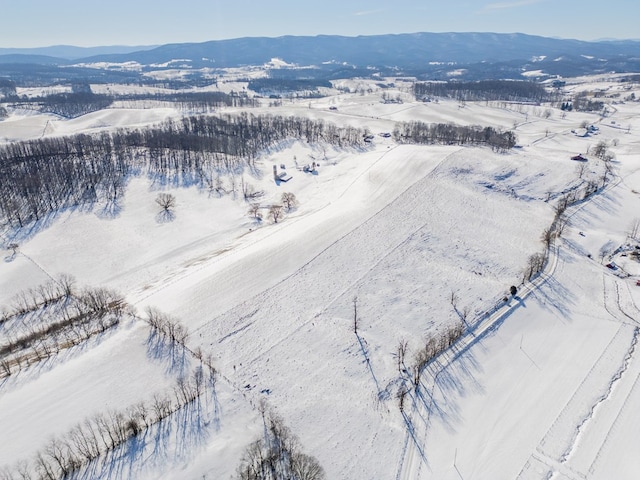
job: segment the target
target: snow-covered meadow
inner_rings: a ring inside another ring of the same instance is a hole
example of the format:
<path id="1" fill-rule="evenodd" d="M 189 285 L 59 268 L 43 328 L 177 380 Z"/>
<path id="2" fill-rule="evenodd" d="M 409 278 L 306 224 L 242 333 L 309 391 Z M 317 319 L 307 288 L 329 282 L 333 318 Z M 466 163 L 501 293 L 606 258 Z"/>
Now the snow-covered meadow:
<path id="1" fill-rule="evenodd" d="M 342 149 L 293 141 L 275 146 L 259 159 L 257 171 L 224 180 L 228 192 L 242 180 L 263 191 L 264 220 L 253 219 L 241 194 L 160 187 L 141 177 L 132 179 L 115 215 L 100 208 L 60 212 L 32 230 L 3 231 L 2 244 L 19 243 L 17 253 L 5 249 L 0 267 L 0 306 L 10 310 L 17 294 L 66 273 L 82 285 L 120 291 L 133 312 L 113 331 L 0 380 L 0 466 L 16 466 L 95 413 L 126 409 L 173 390 L 179 376 L 196 368 L 197 359 L 189 355 L 178 362 L 153 340 L 151 330 L 140 318 L 149 306 L 166 313 L 189 328 L 188 349 L 209 354 L 220 376 L 197 410 L 182 409 L 84 470 L 77 478 L 231 478 L 247 446 L 261 434 L 263 406 L 275 411 L 332 479 L 636 478 L 640 473 L 637 445 L 640 362 L 636 348 L 640 318 L 640 265 L 628 255 L 635 247 L 627 236 L 632 221 L 640 216 L 640 105 L 636 102 L 612 104 L 607 117 L 530 105 L 409 101 L 400 81 L 397 93 L 406 100 L 401 104 L 383 104 L 373 81 L 370 94 L 335 93 L 328 97 L 253 108 L 252 112 L 303 116 L 368 129 L 375 138 L 365 149 Z M 168 108 L 136 110 L 112 108 L 71 120 L 16 111 L 0 124 L 0 142 L 148 124 L 181 114 Z M 504 154 L 477 147 L 399 145 L 385 135 L 399 122 L 411 120 L 515 128 L 519 146 Z M 541 234 L 552 224 L 560 195 L 580 183 L 601 178 L 604 166 L 588 152 L 603 139 L 615 155 L 613 177 L 604 191 L 567 209 L 568 221 L 550 265 L 531 290 L 521 284 L 529 256 L 542 251 Z M 402 411 L 397 394 L 410 383 L 398 367 L 398 347 L 406 341 L 408 370 L 427 339 L 462 320 L 477 326 L 424 370 L 419 389 L 409 388 Z M 267 205 L 278 203 L 283 192 L 294 193 L 299 203 L 276 224 L 267 220 Z M 622 90 L 617 79 L 587 78 L 568 84 L 567 89 Z M 159 191 L 173 193 L 177 203 L 168 222 L 154 200 Z M 630 245 L 605 261 L 600 251 L 606 245 Z M 584 122 L 599 126 L 597 135 L 583 137 L 576 134 Z M 273 164 L 293 177 L 287 183 L 273 181 Z M 579 173 L 571 155 L 587 154 L 587 168 Z M 503 305 L 511 284 L 524 293 Z M 320 164 L 314 173 L 297 168 L 312 162 Z M 617 271 L 603 266 L 614 260 Z"/>

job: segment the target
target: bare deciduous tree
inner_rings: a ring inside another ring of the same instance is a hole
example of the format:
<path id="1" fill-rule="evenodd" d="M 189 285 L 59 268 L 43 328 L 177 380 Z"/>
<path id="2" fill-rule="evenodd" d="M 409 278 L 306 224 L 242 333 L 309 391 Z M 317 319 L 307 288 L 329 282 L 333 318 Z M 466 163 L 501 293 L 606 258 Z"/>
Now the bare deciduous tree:
<path id="1" fill-rule="evenodd" d="M 403 384 L 398 391 L 397 395 L 399 403 L 399 409 L 402 414 L 404 412 L 406 395 L 409 393 L 407 389 Z"/>
<path id="2" fill-rule="evenodd" d="M 65 297 L 71 297 L 74 293 L 75 285 L 76 281 L 74 277 L 70 275 L 65 274 L 61 274 L 58 278 L 58 282 L 63 290 Z"/>
<path id="3" fill-rule="evenodd" d="M 302 453 L 298 453 L 292 457 L 292 472 L 294 476 L 292 478 L 299 480 L 322 480 L 326 478 L 324 470 L 316 458 Z"/>
<path id="4" fill-rule="evenodd" d="M 587 171 L 587 164 L 586 162 L 582 162 L 578 164 L 576 168 L 576 173 L 579 179 L 582 179 L 584 175 Z"/>
<path id="5" fill-rule="evenodd" d="M 414 357 L 414 361 L 412 369 L 413 383 L 416 389 L 418 388 L 420 381 L 420 376 L 424 368 L 428 362 L 432 358 L 426 348 L 422 348 L 416 353 Z"/>
<path id="6" fill-rule="evenodd" d="M 544 266 L 545 260 L 545 255 L 541 253 L 537 253 L 530 256 L 527 263 L 527 266 L 524 273 L 524 280 L 530 280 L 534 275 L 542 270 Z"/>
<path id="7" fill-rule="evenodd" d="M 541 235 L 541 239 L 543 242 L 546 248 L 549 248 L 552 242 L 554 235 L 554 231 L 550 228 L 546 228 Z"/>
<path id="8" fill-rule="evenodd" d="M 457 295 L 455 291 L 453 290 L 452 289 L 449 300 L 451 304 L 454 309 L 457 309 L 458 301 L 459 300 Z"/>
<path id="9" fill-rule="evenodd" d="M 399 373 L 403 372 L 405 367 L 404 366 L 408 345 L 407 341 L 401 338 L 398 345 L 396 354 L 397 360 L 397 366 Z"/>
<path id="10" fill-rule="evenodd" d="M 264 418 L 264 436 L 251 443 L 244 452 L 241 462 L 236 472 L 236 480 L 270 480 L 285 479 L 308 480 L 322 480 L 326 478 L 324 470 L 316 459 L 300 451 L 299 441 L 284 424 L 281 418 L 270 411 Z"/>
<path id="11" fill-rule="evenodd" d="M 82 425 L 76 425 L 69 433 L 70 440 L 73 444 L 75 451 L 87 461 L 90 461 L 99 454 L 99 448 L 95 449 L 94 444 L 97 448 L 97 443 L 92 440 L 95 440 L 95 436 L 91 439 L 90 435 Z"/>
<path id="12" fill-rule="evenodd" d="M 601 159 L 603 159 L 605 155 L 606 155 L 608 151 L 608 147 L 606 142 L 604 141 L 600 141 L 595 146 L 593 151 L 593 155 Z"/>
<path id="13" fill-rule="evenodd" d="M 0 375 L 1 376 L 3 376 L 7 377 L 11 375 L 12 371 L 11 370 L 11 363 L 5 358 L 3 358 L 0 362 L 0 371 L 2 371 L 2 375 Z"/>
<path id="14" fill-rule="evenodd" d="M 296 207 L 298 204 L 297 198 L 296 197 L 293 193 L 289 192 L 284 192 L 281 197 L 281 201 L 287 211 L 289 211 Z"/>
<path id="15" fill-rule="evenodd" d="M 256 220 L 260 220 L 262 219 L 262 215 L 260 211 L 261 207 L 259 203 L 252 203 L 248 211 L 249 215 L 251 216 Z"/>
<path id="16" fill-rule="evenodd" d="M 561 237 L 565 230 L 567 226 L 567 220 L 563 219 L 559 219 L 556 225 L 555 234 L 556 232 L 557 237 Z"/>
<path id="17" fill-rule="evenodd" d="M 75 457 L 68 443 L 54 438 L 47 445 L 44 451 L 45 455 L 49 457 L 57 467 L 60 473 L 63 478 L 76 468 L 79 462 Z"/>
<path id="18" fill-rule="evenodd" d="M 283 209 L 281 205 L 272 205 L 269 209 L 269 217 L 273 222 L 274 223 L 278 223 L 278 221 L 282 219 L 283 215 Z"/>
<path id="19" fill-rule="evenodd" d="M 357 309 L 358 297 L 354 296 L 352 300 L 353 308 L 353 326 L 354 332 L 357 336 L 358 324 L 358 320 L 359 322 Z"/>
<path id="20" fill-rule="evenodd" d="M 628 233 L 629 238 L 636 240 L 638 239 L 638 236 L 640 232 L 640 218 L 636 218 L 631 222 Z"/>
<path id="21" fill-rule="evenodd" d="M 174 195 L 166 192 L 160 192 L 156 197 L 155 201 L 164 211 L 168 212 L 174 208 L 176 204 L 176 199 Z"/>
<path id="22" fill-rule="evenodd" d="M 49 480 L 58 480 L 58 476 L 55 470 L 55 467 L 52 463 L 42 452 L 37 452 L 35 462 L 36 470 L 39 475 L 40 479 Z"/>
<path id="23" fill-rule="evenodd" d="M 470 311 L 470 306 L 466 305 L 461 310 L 457 310 L 458 315 L 461 321 L 466 325 L 467 325 L 467 319 L 469 315 Z"/>

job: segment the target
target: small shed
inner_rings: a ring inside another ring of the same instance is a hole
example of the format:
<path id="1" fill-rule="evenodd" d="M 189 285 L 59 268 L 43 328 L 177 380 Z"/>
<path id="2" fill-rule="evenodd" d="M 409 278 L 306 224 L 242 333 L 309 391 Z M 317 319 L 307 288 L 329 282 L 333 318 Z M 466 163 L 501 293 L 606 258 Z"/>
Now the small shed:
<path id="1" fill-rule="evenodd" d="M 292 179 L 292 176 L 290 175 L 285 171 L 278 173 L 277 165 L 273 165 L 273 172 L 274 180 L 277 182 L 286 182 Z"/>
<path id="2" fill-rule="evenodd" d="M 293 177 L 289 174 L 286 172 L 282 172 L 278 174 L 278 180 L 285 182 L 286 182 L 292 179 Z"/>

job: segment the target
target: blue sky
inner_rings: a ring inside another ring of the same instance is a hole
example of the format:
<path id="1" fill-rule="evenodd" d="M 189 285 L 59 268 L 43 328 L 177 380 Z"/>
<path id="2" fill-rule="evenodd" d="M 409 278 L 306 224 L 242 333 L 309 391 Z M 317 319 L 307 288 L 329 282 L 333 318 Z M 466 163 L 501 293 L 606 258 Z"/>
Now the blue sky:
<path id="1" fill-rule="evenodd" d="M 303 0 L 239 0 L 231 1 L 209 0 L 35 0 L 0 0 L 0 47 L 37 47 L 63 44 L 81 46 L 122 45 L 145 45 L 204 41 L 241 37 L 333 34 L 351 36 L 393 33 L 434 32 L 480 32 L 519 33 L 586 40 L 609 38 L 640 39 L 637 0 L 370 0 L 366 1 L 318 0 L 307 2 Z"/>

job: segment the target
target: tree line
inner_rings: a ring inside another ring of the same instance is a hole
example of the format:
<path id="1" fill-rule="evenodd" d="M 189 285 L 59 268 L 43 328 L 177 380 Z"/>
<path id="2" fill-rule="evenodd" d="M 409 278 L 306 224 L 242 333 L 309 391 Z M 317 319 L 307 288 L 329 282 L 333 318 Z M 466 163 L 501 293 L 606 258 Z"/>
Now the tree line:
<path id="1" fill-rule="evenodd" d="M 593 100 L 589 98 L 587 92 L 580 92 L 571 99 L 571 102 L 566 102 L 565 110 L 572 110 L 584 112 L 600 112 L 604 109 L 605 105 L 603 101 L 597 100 Z"/>
<path id="2" fill-rule="evenodd" d="M 185 117 L 177 121 L 170 119 L 154 127 L 143 129 L 122 129 L 90 135 L 84 134 L 62 137 L 49 137 L 0 145 L 0 222 L 8 223 L 15 227 L 21 227 L 61 208 L 93 204 L 100 201 L 115 202 L 122 196 L 128 179 L 133 175 L 145 174 L 152 178 L 181 185 L 196 185 L 202 188 L 213 188 L 216 176 L 223 172 L 238 172 L 246 168 L 253 169 L 258 155 L 274 144 L 293 138 L 310 143 L 327 143 L 340 147 L 361 145 L 364 131 L 351 127 L 341 127 L 321 121 L 302 118 L 265 115 L 249 115 L 244 113 L 236 116 L 197 115 Z"/>
<path id="3" fill-rule="evenodd" d="M 112 104 L 113 98 L 105 95 L 95 94 L 90 91 L 75 92 L 59 93 L 30 99 L 27 103 L 39 106 L 40 111 L 44 113 L 52 113 L 67 118 L 75 118 L 89 113 L 107 108 Z"/>
<path id="4" fill-rule="evenodd" d="M 256 79 L 251 79 L 248 85 L 249 89 L 262 95 L 275 94 L 291 95 L 294 92 L 306 97 L 317 97 L 321 96 L 317 88 L 321 87 L 332 88 L 331 82 L 325 79 L 291 78 L 258 78 Z"/>
<path id="5" fill-rule="evenodd" d="M 495 151 L 506 151 L 516 146 L 516 135 L 511 131 L 499 131 L 492 127 L 468 126 L 438 123 L 430 124 L 418 121 L 404 122 L 394 128 L 393 135 L 394 139 L 399 143 L 436 144 L 451 145 L 485 145 L 490 147 Z"/>
<path id="6" fill-rule="evenodd" d="M 17 91 L 15 82 L 8 78 L 0 77 L 0 96 L 8 98 L 15 97 Z"/>
<path id="7" fill-rule="evenodd" d="M 181 92 L 159 93 L 113 94 L 97 94 L 92 92 L 89 84 L 84 88 L 79 88 L 82 84 L 73 84 L 71 92 L 66 92 L 34 97 L 19 96 L 8 86 L 3 88 L 0 83 L 0 93 L 5 92 L 5 100 L 25 108 L 33 108 L 45 113 L 51 113 L 67 118 L 74 118 L 109 107 L 116 101 L 151 101 L 170 104 L 183 110 L 209 110 L 224 107 L 238 107 L 255 106 L 257 101 L 241 94 L 228 94 L 221 92 Z"/>
<path id="8" fill-rule="evenodd" d="M 528 81 L 484 80 L 475 82 L 421 82 L 415 83 L 413 88 L 416 98 L 435 97 L 451 98 L 460 101 L 496 101 L 533 102 L 538 103 L 552 100 L 552 95 L 542 85 Z"/>
<path id="9" fill-rule="evenodd" d="M 246 94 L 233 92 L 229 94 L 221 92 L 187 92 L 178 91 L 169 93 L 153 93 L 149 92 L 130 94 L 119 94 L 112 100 L 137 102 L 142 101 L 151 101 L 161 103 L 169 103 L 180 109 L 194 111 L 208 110 L 225 107 L 252 107 L 258 105 L 257 100 L 248 97 Z"/>

